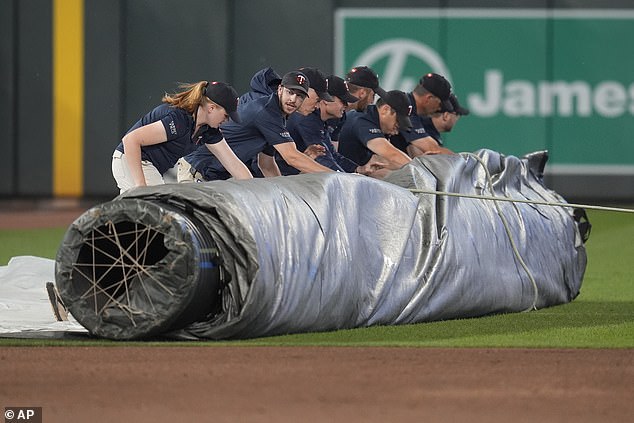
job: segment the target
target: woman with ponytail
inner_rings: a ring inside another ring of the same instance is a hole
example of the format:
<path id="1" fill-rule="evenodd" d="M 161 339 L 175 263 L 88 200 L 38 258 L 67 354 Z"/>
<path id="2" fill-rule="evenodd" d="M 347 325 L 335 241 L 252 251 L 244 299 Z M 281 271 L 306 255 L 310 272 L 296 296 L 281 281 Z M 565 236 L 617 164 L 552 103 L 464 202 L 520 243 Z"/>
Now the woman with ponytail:
<path id="1" fill-rule="evenodd" d="M 121 193 L 138 186 L 165 184 L 163 175 L 176 164 L 179 159 L 203 144 L 223 165 L 232 176 L 238 179 L 247 179 L 252 177 L 250 171 L 236 156 L 226 142 L 218 126 L 230 119 L 239 123 L 239 116 L 237 112 L 238 95 L 234 89 L 226 83 L 202 81 L 194 84 L 181 84 L 177 93 L 164 95 L 162 103 L 144 116 L 130 128 L 116 148 L 112 158 L 112 172 Z"/>

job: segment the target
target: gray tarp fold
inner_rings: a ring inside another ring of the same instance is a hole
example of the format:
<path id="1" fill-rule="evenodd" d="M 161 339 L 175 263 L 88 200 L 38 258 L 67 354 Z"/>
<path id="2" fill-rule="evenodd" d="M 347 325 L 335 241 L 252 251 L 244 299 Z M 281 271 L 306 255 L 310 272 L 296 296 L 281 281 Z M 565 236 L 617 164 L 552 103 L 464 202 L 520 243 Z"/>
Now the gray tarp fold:
<path id="1" fill-rule="evenodd" d="M 191 216 L 209 233 L 219 256 L 215 261 L 222 269 L 221 306 L 204 318 L 183 327 L 171 327 L 162 335 L 180 339 L 209 339 L 242 338 L 379 325 L 392 325 L 520 311 L 570 302 L 578 295 L 586 264 L 585 250 L 570 208 L 413 193 L 408 188 L 488 195 L 562 203 L 562 197 L 544 187 L 527 160 L 483 150 L 474 154 L 422 156 L 382 181 L 358 175 L 336 173 L 235 181 L 158 186 L 132 190 L 110 203 L 126 202 L 125 219 L 143 221 L 149 204 L 164 204 Z M 107 220 L 122 220 L 107 202 L 79 218 L 71 227 L 56 259 L 57 284 L 63 296 L 72 292 L 72 269 L 79 241 Z M 69 309 L 81 324 L 86 305 L 71 295 Z M 173 283 L 189 283 L 183 269 L 173 268 Z M 185 237 L 157 223 L 157 231 L 164 232 L 165 240 Z M 181 266 L 172 259 L 158 262 L 155 267 Z M 184 260 L 189 250 L 167 254 Z M 118 331 L 105 327 L 104 337 Z M 168 296 L 155 303 L 168 304 Z M 164 296 L 159 289 L 153 295 Z"/>

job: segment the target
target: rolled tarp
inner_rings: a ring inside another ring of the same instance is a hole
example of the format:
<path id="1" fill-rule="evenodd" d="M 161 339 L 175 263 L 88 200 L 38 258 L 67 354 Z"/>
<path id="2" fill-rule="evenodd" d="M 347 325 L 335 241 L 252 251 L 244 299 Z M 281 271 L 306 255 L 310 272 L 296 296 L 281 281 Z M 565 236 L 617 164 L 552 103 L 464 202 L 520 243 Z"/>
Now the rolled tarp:
<path id="1" fill-rule="evenodd" d="M 158 336 L 176 339 L 234 339 L 380 325 L 395 325 L 527 310 L 569 302 L 578 295 L 586 265 L 585 249 L 571 208 L 454 197 L 417 192 L 427 190 L 503 197 L 558 203 L 566 201 L 541 182 L 544 160 L 506 156 L 485 149 L 472 154 L 423 156 L 382 180 L 344 173 L 311 174 L 239 181 L 234 180 L 137 188 L 87 211 L 70 226 L 56 257 L 56 284 L 72 315 L 94 335 L 112 339 L 145 339 Z"/>

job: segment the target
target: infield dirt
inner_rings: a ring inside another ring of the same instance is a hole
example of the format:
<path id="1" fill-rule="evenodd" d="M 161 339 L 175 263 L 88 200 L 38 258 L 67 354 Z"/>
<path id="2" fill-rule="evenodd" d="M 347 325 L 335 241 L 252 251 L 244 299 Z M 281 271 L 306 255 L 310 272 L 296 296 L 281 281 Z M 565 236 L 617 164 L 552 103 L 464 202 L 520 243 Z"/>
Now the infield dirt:
<path id="1" fill-rule="evenodd" d="M 634 354 L 629 350 L 438 349 L 416 348 L 242 347 L 196 347 L 60 347 L 42 348 L 0 347 L 0 395 L 3 405 L 43 407 L 43 422 L 107 422 L 118 421 L 141 422 L 203 421 L 216 422 L 423 422 L 627 422 L 634 413 Z"/>

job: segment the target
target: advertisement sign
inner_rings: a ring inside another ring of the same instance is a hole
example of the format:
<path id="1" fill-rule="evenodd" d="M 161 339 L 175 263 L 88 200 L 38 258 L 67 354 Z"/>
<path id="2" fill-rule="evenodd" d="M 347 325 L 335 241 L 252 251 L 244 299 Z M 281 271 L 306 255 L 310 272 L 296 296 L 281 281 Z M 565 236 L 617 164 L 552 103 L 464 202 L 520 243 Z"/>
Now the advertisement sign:
<path id="1" fill-rule="evenodd" d="M 634 10 L 484 9 L 340 9 L 336 11 L 335 62 L 337 74 L 344 75 L 354 65 L 368 65 L 378 73 L 383 88 L 410 91 L 423 74 L 431 71 L 442 74 L 449 79 L 461 103 L 470 109 L 471 114 L 460 119 L 452 133 L 444 135 L 447 147 L 455 151 L 472 151 L 482 148 L 489 148 L 506 154 L 521 155 L 539 150 L 548 150 L 550 154 L 549 169 L 554 172 L 572 172 L 634 175 L 634 57 L 628 44 L 634 37 Z"/>

